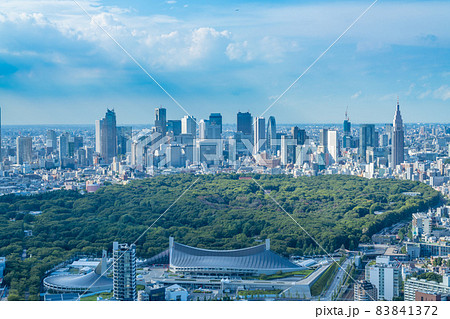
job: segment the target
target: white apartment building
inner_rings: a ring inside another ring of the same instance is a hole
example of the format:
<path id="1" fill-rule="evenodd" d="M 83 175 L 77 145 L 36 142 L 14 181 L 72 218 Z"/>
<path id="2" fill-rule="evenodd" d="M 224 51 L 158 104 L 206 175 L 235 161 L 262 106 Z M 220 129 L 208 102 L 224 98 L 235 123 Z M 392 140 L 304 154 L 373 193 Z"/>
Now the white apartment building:
<path id="1" fill-rule="evenodd" d="M 399 296 L 399 289 L 401 277 L 401 270 L 400 265 L 396 263 L 390 262 L 388 258 L 378 257 L 375 263 L 370 263 L 366 265 L 365 272 L 365 280 L 371 283 L 377 288 L 379 300 L 393 300 L 393 298 Z"/>

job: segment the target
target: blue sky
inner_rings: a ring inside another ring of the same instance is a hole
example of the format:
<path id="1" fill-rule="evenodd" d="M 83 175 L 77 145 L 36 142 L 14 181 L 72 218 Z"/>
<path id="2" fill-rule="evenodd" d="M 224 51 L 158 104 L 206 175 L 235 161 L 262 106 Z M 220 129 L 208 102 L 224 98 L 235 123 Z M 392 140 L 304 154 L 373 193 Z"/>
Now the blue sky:
<path id="1" fill-rule="evenodd" d="M 249 111 L 257 117 L 370 5 L 371 1 L 175 1 L 135 0 L 124 1 L 78 0 L 97 22 L 103 27 L 136 58 L 187 111 L 199 119 L 207 117 L 210 112 L 222 112 L 225 122 L 234 124 L 237 111 Z M 186 114 L 130 60 L 117 45 L 71 0 L 2 0 L 0 7 L 0 98 L 4 124 L 39 124 L 92 123 L 104 114 L 107 107 L 116 109 L 119 123 L 154 123 L 154 107 L 161 106 L 168 108 L 168 119 L 180 118 Z M 266 117 L 274 115 L 279 123 L 341 123 L 347 105 L 353 123 L 392 122 L 397 96 L 399 96 L 404 120 L 408 122 L 450 122 L 450 3 L 446 1 L 379 1 L 301 80 L 266 113 Z"/>

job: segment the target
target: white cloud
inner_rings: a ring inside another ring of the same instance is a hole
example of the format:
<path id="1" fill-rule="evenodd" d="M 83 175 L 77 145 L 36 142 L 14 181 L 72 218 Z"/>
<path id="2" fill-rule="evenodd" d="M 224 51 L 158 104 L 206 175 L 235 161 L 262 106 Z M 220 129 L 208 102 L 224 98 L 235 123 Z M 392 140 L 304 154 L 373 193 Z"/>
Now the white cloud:
<path id="1" fill-rule="evenodd" d="M 352 95 L 351 98 L 352 99 L 357 99 L 362 93 L 362 92 L 360 89 L 359 91 Z"/>
<path id="2" fill-rule="evenodd" d="M 442 86 L 433 92 L 433 96 L 438 99 L 440 99 L 444 101 L 450 99 L 450 87 L 446 85 L 442 85 Z"/>
<path id="3" fill-rule="evenodd" d="M 423 99 L 429 96 L 432 92 L 431 90 L 427 90 L 427 91 L 420 93 L 418 96 L 419 99 Z"/>
<path id="4" fill-rule="evenodd" d="M 168 4 L 175 4 L 178 2 L 174 0 L 170 0 L 165 2 Z"/>
<path id="5" fill-rule="evenodd" d="M 253 58 L 252 54 L 248 49 L 248 41 L 244 41 L 240 43 L 229 43 L 226 49 L 226 54 L 231 61 L 236 60 L 242 62 L 247 62 L 253 60 Z"/>

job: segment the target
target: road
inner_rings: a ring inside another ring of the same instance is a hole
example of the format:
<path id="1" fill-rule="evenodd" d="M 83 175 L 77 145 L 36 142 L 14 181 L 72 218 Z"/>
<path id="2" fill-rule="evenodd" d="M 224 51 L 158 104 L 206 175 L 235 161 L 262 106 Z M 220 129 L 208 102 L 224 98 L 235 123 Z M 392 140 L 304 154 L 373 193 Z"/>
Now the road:
<path id="1" fill-rule="evenodd" d="M 321 299 L 321 300 L 325 300 L 327 301 L 332 300 L 332 296 L 339 291 L 341 284 L 341 279 L 342 281 L 346 274 L 345 272 L 348 266 L 352 264 L 354 259 L 355 258 L 351 257 L 346 260 L 341 267 L 339 267 L 338 271 L 334 279 L 329 288 L 325 294 Z"/>

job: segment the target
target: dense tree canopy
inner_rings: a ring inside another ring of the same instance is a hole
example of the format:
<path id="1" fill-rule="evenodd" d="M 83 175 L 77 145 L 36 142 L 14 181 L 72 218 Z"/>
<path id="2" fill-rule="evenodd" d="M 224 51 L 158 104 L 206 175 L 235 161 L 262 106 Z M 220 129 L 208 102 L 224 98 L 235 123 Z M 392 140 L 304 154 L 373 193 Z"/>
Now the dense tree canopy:
<path id="1" fill-rule="evenodd" d="M 0 256 L 7 256 L 6 282 L 11 285 L 12 293 L 22 298 L 26 295 L 35 296 L 38 292 L 41 280 L 45 272 L 54 265 L 77 253 L 100 253 L 103 247 L 111 251 L 113 241 L 132 243 L 198 178 L 198 182 L 177 202 L 167 212 L 137 243 L 138 256 L 149 257 L 167 248 L 169 236 L 174 236 L 176 241 L 198 247 L 216 249 L 240 248 L 256 244 L 270 237 L 272 249 L 282 255 L 324 253 L 313 240 L 274 203 L 272 196 L 328 253 L 344 245 L 348 249 L 355 249 L 360 241 L 368 240 L 373 233 L 402 219 L 409 218 L 411 214 L 437 204 L 440 200 L 440 194 L 422 183 L 406 181 L 370 179 L 339 175 L 295 178 L 283 175 L 273 176 L 268 175 L 254 176 L 266 191 L 262 190 L 254 181 L 227 174 L 223 175 L 174 175 L 134 181 L 125 186 L 113 185 L 100 189 L 97 193 L 84 195 L 70 191 L 60 191 L 28 197 L 12 196 L 0 196 Z M 24 237 L 24 230 L 33 230 L 33 237 Z M 403 192 L 420 192 L 419 196 L 406 196 Z M 32 216 L 28 211 L 43 211 L 42 215 Z M 27 252 L 27 258 L 21 259 L 24 248 Z M 374 215 L 375 210 L 386 213 Z"/>

